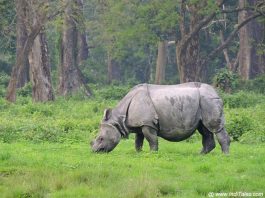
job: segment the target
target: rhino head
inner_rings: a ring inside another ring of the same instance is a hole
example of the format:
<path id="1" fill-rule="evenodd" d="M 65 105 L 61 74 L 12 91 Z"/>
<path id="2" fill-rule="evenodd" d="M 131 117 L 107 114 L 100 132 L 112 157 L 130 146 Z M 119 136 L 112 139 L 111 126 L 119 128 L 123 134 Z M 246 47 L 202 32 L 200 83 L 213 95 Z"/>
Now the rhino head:
<path id="1" fill-rule="evenodd" d="M 111 116 L 111 109 L 106 109 L 104 113 L 103 119 L 100 126 L 100 130 L 98 135 L 95 140 L 94 140 L 90 143 L 91 145 L 92 151 L 97 152 L 109 152 L 113 150 L 119 142 L 121 138 L 121 134 L 115 124 L 116 123 L 112 123 Z"/>

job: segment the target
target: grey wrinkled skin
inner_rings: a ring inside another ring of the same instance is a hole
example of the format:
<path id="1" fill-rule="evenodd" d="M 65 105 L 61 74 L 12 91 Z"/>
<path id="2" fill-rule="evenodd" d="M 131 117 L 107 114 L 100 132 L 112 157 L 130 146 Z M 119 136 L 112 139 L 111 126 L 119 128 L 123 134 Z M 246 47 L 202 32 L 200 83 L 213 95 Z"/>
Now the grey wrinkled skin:
<path id="1" fill-rule="evenodd" d="M 224 127 L 224 122 L 223 105 L 222 101 L 214 89 L 211 85 L 195 82 L 190 82 L 177 85 L 159 85 L 141 84 L 134 87 L 118 104 L 114 109 L 106 109 L 101 124 L 100 131 L 97 138 L 91 142 L 92 151 L 99 152 L 109 152 L 113 150 L 119 142 L 122 137 L 126 137 L 131 133 L 135 133 L 135 147 L 137 151 L 141 151 L 144 138 L 148 141 L 151 151 L 158 151 L 158 136 L 169 141 L 176 142 L 184 140 L 190 137 L 197 129 L 202 136 L 202 143 L 203 147 L 201 153 L 203 154 L 210 153 L 215 147 L 214 133 L 218 141 L 221 146 L 223 153 L 229 153 L 230 139 Z"/>

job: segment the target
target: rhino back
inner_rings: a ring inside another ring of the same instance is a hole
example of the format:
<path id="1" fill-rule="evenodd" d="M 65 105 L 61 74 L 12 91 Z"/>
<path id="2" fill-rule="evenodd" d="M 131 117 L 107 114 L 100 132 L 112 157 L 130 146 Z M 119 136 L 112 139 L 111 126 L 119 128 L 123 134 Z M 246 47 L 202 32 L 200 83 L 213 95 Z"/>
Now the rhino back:
<path id="1" fill-rule="evenodd" d="M 131 89 L 117 105 L 116 108 L 113 109 L 113 113 L 117 115 L 118 116 L 125 116 L 127 112 L 129 106 L 133 97 L 139 92 L 143 90 L 144 90 L 144 84 L 140 84 L 138 85 L 137 85 Z"/>
<path id="2" fill-rule="evenodd" d="M 150 96 L 154 104 L 159 120 L 159 124 L 161 132 L 165 134 L 168 133 L 173 133 L 176 135 L 185 135 L 190 132 L 190 133 L 194 131 L 200 119 L 199 105 L 199 101 L 200 97 L 197 87 L 191 86 L 184 86 L 173 85 L 169 86 L 150 86 L 149 91 L 150 89 Z"/>

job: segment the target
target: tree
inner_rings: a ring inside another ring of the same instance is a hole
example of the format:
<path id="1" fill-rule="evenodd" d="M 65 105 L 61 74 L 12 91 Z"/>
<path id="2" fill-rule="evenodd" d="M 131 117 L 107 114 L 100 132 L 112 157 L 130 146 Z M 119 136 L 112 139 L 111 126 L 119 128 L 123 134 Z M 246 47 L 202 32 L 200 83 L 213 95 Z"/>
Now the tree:
<path id="1" fill-rule="evenodd" d="M 121 74 L 120 70 L 121 70 L 119 65 L 117 61 L 116 60 L 112 58 L 111 52 L 108 52 L 107 62 L 108 72 L 108 82 L 110 85 L 113 81 L 114 80 L 118 80 L 116 81 L 120 80 L 120 74 Z"/>
<path id="2" fill-rule="evenodd" d="M 80 34 L 76 23 L 81 20 L 79 15 L 83 13 L 80 10 L 80 4 L 78 4 L 76 0 L 73 2 L 67 0 L 67 6 L 64 13 L 63 31 L 62 36 L 61 45 L 61 49 L 59 71 L 59 81 L 58 90 L 59 94 L 65 96 L 73 93 L 77 91 L 82 87 L 83 87 L 87 96 L 92 95 L 84 80 L 84 78 L 78 66 L 78 62 L 79 64 L 87 55 L 83 52 L 89 52 L 83 49 L 87 47 L 84 47 L 80 50 L 78 50 L 78 43 L 83 43 L 77 40 L 85 41 L 81 39 L 84 37 L 77 38 Z M 79 61 L 77 60 L 79 56 Z"/>
<path id="3" fill-rule="evenodd" d="M 28 60 L 29 58 L 30 72 L 30 78 L 32 85 L 32 97 L 33 101 L 38 102 L 43 102 L 47 101 L 54 100 L 53 89 L 52 91 L 51 74 L 51 67 L 48 52 L 47 42 L 45 33 L 43 28 L 34 40 L 31 50 L 30 49 Z M 30 9 L 27 10 L 24 20 L 27 19 L 25 28 L 30 29 L 30 25 L 37 23 L 38 17 L 39 17 L 38 12 L 39 12 L 36 8 L 36 2 L 32 2 L 29 7 Z"/>
<path id="4" fill-rule="evenodd" d="M 252 22 L 245 25 L 239 32 L 240 43 L 239 54 L 239 74 L 243 80 L 247 80 L 256 76 L 262 73 L 265 73 L 265 54 L 258 54 L 259 45 L 265 42 L 265 23 L 260 23 L 256 20 L 253 20 Z M 240 23 L 253 14 L 253 10 L 243 10 L 238 14 L 238 19 L 239 23 Z M 243 0 L 239 0 L 239 8 L 243 8 L 249 6 L 253 7 L 258 1 Z"/>
<path id="5" fill-rule="evenodd" d="M 32 84 L 32 95 L 33 101 L 38 102 L 43 102 L 47 101 L 54 100 L 54 96 L 52 88 L 51 77 L 51 68 L 49 59 L 48 55 L 48 51 L 46 37 L 44 32 L 40 32 L 35 39 L 31 50 L 29 54 L 30 72 L 30 76 Z"/>
<path id="6" fill-rule="evenodd" d="M 153 1 L 135 2 L 131 4 L 131 8 L 136 10 L 136 16 L 141 16 L 135 18 L 135 27 L 144 32 L 148 31 L 152 36 L 153 34 L 156 41 L 170 39 L 175 41 L 176 47 L 176 60 L 179 74 L 180 82 L 199 81 L 204 81 L 203 72 L 207 71 L 207 65 L 225 49 L 226 49 L 240 29 L 250 21 L 262 15 L 261 13 L 253 12 L 253 14 L 241 22 L 224 35 L 222 42 L 217 45 L 211 46 L 211 51 L 207 54 L 201 53 L 201 49 L 200 36 L 201 30 L 213 22 L 219 20 L 221 12 L 231 13 L 238 12 L 239 9 L 228 10 L 223 10 L 223 5 L 228 2 L 224 0 L 213 1 L 207 0 L 195 0 L 191 1 L 185 0 L 181 0 L 180 2 L 172 1 L 159 1 L 155 0 Z M 116 42 L 122 33 L 118 30 L 114 37 Z M 131 28 L 131 24 L 127 21 L 130 26 L 121 31 L 128 33 Z M 127 13 L 132 11 L 123 5 L 119 8 L 126 10 Z M 116 11 L 118 7 L 120 6 L 113 5 Z M 142 29 L 143 25 L 148 29 Z M 119 20 L 119 18 L 115 18 L 114 21 Z M 122 18 L 123 22 L 127 18 Z M 109 27 L 115 29 L 112 25 Z"/>
<path id="7" fill-rule="evenodd" d="M 17 20 L 16 23 L 16 61 L 18 61 L 19 55 L 23 50 L 27 37 L 27 30 L 25 22 L 25 20 L 27 16 L 27 4 L 25 0 L 17 0 L 15 1 L 16 5 Z M 18 66 L 21 67 L 21 72 L 19 76 L 18 77 L 17 84 L 17 88 L 21 88 L 22 87 L 28 82 L 29 82 L 29 66 L 28 57 L 25 61 L 25 64 Z"/>
<path id="8" fill-rule="evenodd" d="M 31 0 L 27 0 L 29 1 L 25 1 L 27 9 L 32 13 L 34 13 L 34 15 L 30 15 L 30 17 L 28 17 L 24 18 L 24 22 L 28 28 L 28 31 L 25 43 L 21 51 L 18 52 L 16 63 L 13 67 L 10 80 L 8 85 L 6 99 L 11 102 L 15 102 L 16 100 L 16 90 L 18 79 L 22 72 L 23 68 L 22 66 L 26 65 L 28 58 L 30 52 L 34 43 L 35 38 L 36 38 L 46 23 L 46 22 L 51 20 L 61 12 L 60 8 L 59 10 L 54 11 L 48 2 L 38 2 Z M 34 20 L 29 20 L 29 18 L 35 15 Z"/>
<path id="9" fill-rule="evenodd" d="M 156 66 L 156 70 L 155 83 L 158 84 L 162 84 L 165 80 L 165 69 L 167 62 L 167 51 L 168 41 L 164 40 L 166 41 L 159 41 L 158 46 L 158 50 Z"/>
<path id="10" fill-rule="evenodd" d="M 77 63 L 78 66 L 82 64 L 83 62 L 84 61 L 88 59 L 89 55 L 89 49 L 87 41 L 87 35 L 84 20 L 85 22 L 85 20 L 83 12 L 84 6 L 83 0 L 76 0 L 77 8 L 79 12 L 78 17 L 79 17 L 78 20 L 79 21 L 77 33 L 77 44 L 78 48 Z"/>

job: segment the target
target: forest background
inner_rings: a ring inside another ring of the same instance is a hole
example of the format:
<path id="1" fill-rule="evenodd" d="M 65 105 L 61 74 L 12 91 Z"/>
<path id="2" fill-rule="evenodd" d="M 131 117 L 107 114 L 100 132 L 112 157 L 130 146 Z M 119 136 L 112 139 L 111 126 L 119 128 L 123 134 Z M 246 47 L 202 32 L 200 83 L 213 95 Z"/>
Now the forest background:
<path id="1" fill-rule="evenodd" d="M 264 193 L 265 108 L 265 3 L 261 0 L 151 0 L 15 0 L 0 0 L 0 194 L 4 197 L 196 197 L 208 196 L 209 192 L 255 192 Z M 227 156 L 222 155 L 218 146 L 210 155 L 202 156 L 198 154 L 201 147 L 201 136 L 197 133 L 185 142 L 170 143 L 160 139 L 160 149 L 158 153 L 149 153 L 147 145 L 142 153 L 135 153 L 133 143 L 133 137 L 120 143 L 112 153 L 99 155 L 94 154 L 89 151 L 88 143 L 97 133 L 104 109 L 115 105 L 137 83 L 176 84 L 191 81 L 205 82 L 215 86 L 223 100 L 226 122 L 226 128 L 232 140 L 231 147 L 231 154 Z"/>

